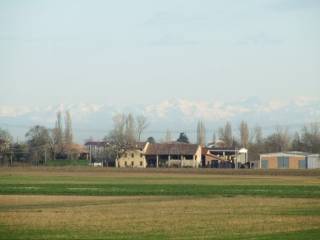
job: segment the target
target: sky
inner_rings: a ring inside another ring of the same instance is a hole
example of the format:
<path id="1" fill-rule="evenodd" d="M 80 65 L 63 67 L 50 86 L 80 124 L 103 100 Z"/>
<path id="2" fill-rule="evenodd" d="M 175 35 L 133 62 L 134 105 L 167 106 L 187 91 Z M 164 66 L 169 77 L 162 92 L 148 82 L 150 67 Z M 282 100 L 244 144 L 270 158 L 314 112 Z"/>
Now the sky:
<path id="1" fill-rule="evenodd" d="M 184 0 L 167 0 L 155 1 L 151 0 L 83 1 L 79 0 L 36 1 L 0 0 L 0 105 L 33 105 L 87 103 L 129 105 L 136 104 L 155 103 L 174 98 L 185 99 L 192 101 L 235 100 L 251 96 L 258 96 L 265 99 L 277 98 L 288 99 L 297 96 L 319 97 L 320 81 L 320 0 L 246 0 L 242 1 Z"/>
<path id="2" fill-rule="evenodd" d="M 148 133 L 160 138 L 167 129 L 177 132 L 184 131 L 193 134 L 198 119 L 204 120 L 211 134 L 218 127 L 230 120 L 236 127 L 242 119 L 248 121 L 251 127 L 258 124 L 268 131 L 275 125 L 295 126 L 295 131 L 308 122 L 320 122 L 320 1 L 316 0 L 195 0 L 115 0 L 50 0 L 0 0 L 0 127 L 9 130 L 14 137 L 24 138 L 25 132 L 36 124 L 53 127 L 57 110 L 71 110 L 76 140 L 82 142 L 90 136 L 100 140 L 112 127 L 112 117 L 118 112 L 130 112 L 147 116 L 150 122 Z"/>

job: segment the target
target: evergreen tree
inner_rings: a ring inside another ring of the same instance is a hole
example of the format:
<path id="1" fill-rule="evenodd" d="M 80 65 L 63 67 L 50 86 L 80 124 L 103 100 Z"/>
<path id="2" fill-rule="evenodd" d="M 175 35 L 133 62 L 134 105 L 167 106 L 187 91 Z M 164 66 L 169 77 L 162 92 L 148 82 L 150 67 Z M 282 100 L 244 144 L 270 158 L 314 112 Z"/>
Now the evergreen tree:
<path id="1" fill-rule="evenodd" d="M 185 143 L 189 143 L 189 140 L 187 136 L 183 131 L 181 134 L 180 132 L 179 139 L 178 137 L 177 142 Z"/>

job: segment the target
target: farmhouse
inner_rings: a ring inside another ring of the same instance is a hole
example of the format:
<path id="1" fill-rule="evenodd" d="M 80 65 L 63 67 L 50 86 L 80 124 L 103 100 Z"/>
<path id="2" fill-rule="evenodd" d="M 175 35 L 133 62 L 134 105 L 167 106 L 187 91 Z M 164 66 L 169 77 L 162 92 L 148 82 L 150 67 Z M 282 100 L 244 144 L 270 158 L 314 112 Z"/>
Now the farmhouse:
<path id="1" fill-rule="evenodd" d="M 260 157 L 260 168 L 265 169 L 307 169 L 320 168 L 320 158 L 319 154 L 313 154 L 302 152 L 292 151 L 290 152 L 283 152 L 273 153 L 261 154 Z"/>
<path id="2" fill-rule="evenodd" d="M 116 160 L 116 166 L 118 167 L 122 167 L 141 168 L 146 168 L 147 166 L 145 153 L 147 148 L 150 144 L 147 142 L 137 142 L 132 148 L 123 153 L 121 157 Z"/>

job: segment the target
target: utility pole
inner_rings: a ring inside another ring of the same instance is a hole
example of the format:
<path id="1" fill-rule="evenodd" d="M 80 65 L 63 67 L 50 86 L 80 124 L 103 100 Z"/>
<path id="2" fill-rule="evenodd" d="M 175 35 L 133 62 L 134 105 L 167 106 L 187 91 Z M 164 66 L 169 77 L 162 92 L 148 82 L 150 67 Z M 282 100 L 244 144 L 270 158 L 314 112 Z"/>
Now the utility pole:
<path id="1" fill-rule="evenodd" d="M 46 155 L 47 152 L 45 148 L 44 154 L 45 162 L 45 166 L 47 162 L 47 153 Z"/>

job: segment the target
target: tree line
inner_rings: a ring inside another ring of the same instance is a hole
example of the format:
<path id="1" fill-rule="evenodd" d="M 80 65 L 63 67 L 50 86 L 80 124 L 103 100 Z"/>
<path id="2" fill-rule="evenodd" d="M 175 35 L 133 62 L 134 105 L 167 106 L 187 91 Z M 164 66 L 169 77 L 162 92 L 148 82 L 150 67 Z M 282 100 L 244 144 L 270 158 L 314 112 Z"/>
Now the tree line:
<path id="1" fill-rule="evenodd" d="M 66 111 L 63 118 L 61 110 L 57 113 L 57 117 L 54 128 L 50 129 L 40 125 L 35 125 L 28 130 L 25 135 L 26 141 L 24 142 L 14 142 L 12 137 L 8 131 L 0 129 L 0 160 L 2 164 L 6 161 L 10 162 L 14 161 L 27 163 L 42 164 L 47 160 L 62 159 L 70 159 L 74 158 L 77 152 L 73 143 L 73 136 L 71 115 L 69 111 Z"/>
<path id="2" fill-rule="evenodd" d="M 212 139 L 207 144 L 207 133 L 204 121 L 201 120 L 197 122 L 196 131 L 196 143 L 202 146 L 206 146 L 234 148 L 247 148 L 249 152 L 249 160 L 251 161 L 259 159 L 259 154 L 271 152 L 290 151 L 301 151 L 313 153 L 320 153 L 320 127 L 319 123 L 312 123 L 303 127 L 300 131 L 290 134 L 288 127 L 276 127 L 273 132 L 265 136 L 263 134 L 262 128 L 258 126 L 250 128 L 247 122 L 243 121 L 235 128 L 227 121 L 223 127 L 218 128 L 212 135 Z M 0 129 L 0 159 L 2 163 L 6 160 L 13 161 L 29 162 L 39 164 L 43 163 L 49 159 L 74 159 L 79 157 L 79 150 L 73 140 L 73 133 L 71 116 L 69 110 L 63 113 L 59 111 L 55 122 L 55 126 L 51 129 L 38 125 L 31 127 L 25 135 L 26 141 L 22 143 L 14 142 L 12 137 L 7 130 Z M 135 116 L 131 113 L 127 114 L 118 114 L 113 117 L 113 128 L 108 132 L 104 138 L 105 146 L 104 151 L 100 153 L 101 159 L 108 159 L 112 161 L 141 141 L 147 141 L 154 144 L 156 140 L 152 135 L 146 139 L 142 139 L 143 134 L 149 125 L 148 119 L 142 115 Z M 166 130 L 164 137 L 160 142 L 172 142 L 191 143 L 186 133 L 181 132 L 177 139 L 173 139 L 170 130 Z"/>

